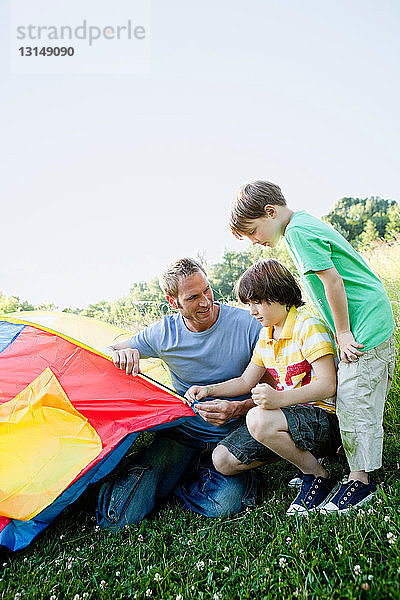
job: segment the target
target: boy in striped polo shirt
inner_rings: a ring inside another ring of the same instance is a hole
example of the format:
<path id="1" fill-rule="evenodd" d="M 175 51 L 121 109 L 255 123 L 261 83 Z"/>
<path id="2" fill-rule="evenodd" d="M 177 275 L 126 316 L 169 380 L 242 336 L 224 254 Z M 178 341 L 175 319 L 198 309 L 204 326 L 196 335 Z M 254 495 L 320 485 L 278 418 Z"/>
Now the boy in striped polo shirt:
<path id="1" fill-rule="evenodd" d="M 287 514 L 299 514 L 318 509 L 328 502 L 336 483 L 316 458 L 335 453 L 341 442 L 335 408 L 336 375 L 334 342 L 331 332 L 318 318 L 297 312 L 297 308 L 303 305 L 300 288 L 292 275 L 285 267 L 275 260 L 261 260 L 248 269 L 239 279 L 236 288 L 239 299 L 250 307 L 250 312 L 263 326 L 250 363 L 240 377 L 208 386 L 192 386 L 185 395 L 188 401 L 200 401 L 208 397 L 225 396 L 250 393 L 256 406 L 247 413 L 246 424 L 225 438 L 214 451 L 213 458 L 215 467 L 225 475 L 232 474 L 270 462 L 272 453 L 292 462 L 303 474 L 302 487 L 297 497 L 288 508 Z M 258 383 L 266 373 L 270 376 L 272 384 Z"/>

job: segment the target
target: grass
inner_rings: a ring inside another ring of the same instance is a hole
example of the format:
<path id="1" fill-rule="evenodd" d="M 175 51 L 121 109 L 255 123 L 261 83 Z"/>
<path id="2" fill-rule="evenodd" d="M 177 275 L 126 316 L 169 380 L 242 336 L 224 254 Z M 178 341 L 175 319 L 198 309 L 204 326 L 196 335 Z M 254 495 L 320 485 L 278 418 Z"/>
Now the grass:
<path id="1" fill-rule="evenodd" d="M 262 495 L 256 508 L 228 519 L 212 520 L 187 512 L 173 501 L 166 503 L 155 515 L 138 526 L 132 526 L 117 534 L 99 531 L 94 520 L 95 491 L 89 491 L 26 549 L 16 553 L 2 552 L 0 558 L 0 598 L 7 600 L 38 599 L 142 599 L 151 598 L 171 600 L 209 600 L 298 598 L 305 599 L 400 599 L 400 434 L 400 368 L 397 362 L 394 381 L 385 409 L 385 431 L 384 466 L 377 474 L 380 487 L 378 497 L 355 517 L 324 517 L 317 515 L 299 519 L 286 517 L 285 511 L 294 493 L 286 484 L 294 472 L 291 466 L 281 463 L 262 468 Z M 385 274 L 377 271 L 384 281 L 393 304 L 396 322 L 396 345 L 400 347 L 400 273 L 392 274 L 400 264 L 395 261 Z M 399 248 L 386 246 L 375 249 L 375 264 L 387 265 L 381 254 L 386 252 L 388 261 Z M 338 463 L 331 466 L 339 477 L 344 471 Z M 369 261 L 373 268 L 374 253 L 370 250 Z"/>

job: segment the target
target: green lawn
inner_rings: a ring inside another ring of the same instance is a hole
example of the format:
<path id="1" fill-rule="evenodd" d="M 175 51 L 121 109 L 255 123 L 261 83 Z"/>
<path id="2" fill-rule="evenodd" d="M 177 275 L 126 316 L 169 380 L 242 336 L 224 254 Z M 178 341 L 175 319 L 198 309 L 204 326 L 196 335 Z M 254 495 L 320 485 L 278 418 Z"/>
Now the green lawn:
<path id="1" fill-rule="evenodd" d="M 285 512 L 295 492 L 287 487 L 287 482 L 294 471 L 290 466 L 280 463 L 262 469 L 262 495 L 258 507 L 229 519 L 212 520 L 188 513 L 172 502 L 162 507 L 155 517 L 116 534 L 99 531 L 93 518 L 95 495 L 89 491 L 26 549 L 16 553 L 1 553 L 0 599 L 105 599 L 150 598 L 178 600 L 197 599 L 205 600 L 299 598 L 306 599 L 400 599 L 400 482 L 399 477 L 400 433 L 400 368 L 397 362 L 395 378 L 385 412 L 386 435 L 383 467 L 376 475 L 381 484 L 378 496 L 365 509 L 348 518 L 313 515 L 308 518 L 287 518 Z M 399 324 L 399 302 L 391 296 L 394 304 L 397 327 L 397 349 L 400 345 Z M 342 467 L 333 465 L 338 477 L 343 474 Z"/>

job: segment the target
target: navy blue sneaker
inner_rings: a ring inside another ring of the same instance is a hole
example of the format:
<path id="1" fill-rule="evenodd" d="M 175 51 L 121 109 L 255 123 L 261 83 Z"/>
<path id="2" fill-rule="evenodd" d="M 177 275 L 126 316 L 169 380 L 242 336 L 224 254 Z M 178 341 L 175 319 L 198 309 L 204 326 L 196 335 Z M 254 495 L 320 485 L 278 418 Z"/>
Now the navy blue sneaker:
<path id="1" fill-rule="evenodd" d="M 301 515 L 318 510 L 328 502 L 336 490 L 336 481 L 332 478 L 315 477 L 311 474 L 304 474 L 303 476 L 302 485 L 299 493 L 286 512 L 287 515 Z"/>
<path id="2" fill-rule="evenodd" d="M 326 514 L 334 513 L 347 514 L 350 510 L 357 509 L 372 499 L 376 492 L 376 484 L 372 479 L 367 485 L 360 481 L 351 480 L 345 483 L 342 483 L 339 489 L 326 505 L 323 507 L 322 512 Z"/>

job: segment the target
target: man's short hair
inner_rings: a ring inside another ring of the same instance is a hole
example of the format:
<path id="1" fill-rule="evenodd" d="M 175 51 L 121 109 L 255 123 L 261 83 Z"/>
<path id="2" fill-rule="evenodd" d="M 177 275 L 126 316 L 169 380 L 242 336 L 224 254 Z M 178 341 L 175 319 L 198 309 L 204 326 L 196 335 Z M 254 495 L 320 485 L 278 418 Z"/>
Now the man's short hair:
<path id="1" fill-rule="evenodd" d="M 286 306 L 288 310 L 294 305 L 297 308 L 305 304 L 302 299 L 301 290 L 295 278 L 286 267 L 276 260 L 272 259 L 263 259 L 258 261 L 246 270 L 242 275 L 236 284 L 235 289 L 237 296 L 241 302 L 245 304 L 251 302 L 265 302 L 269 303 L 276 302 Z"/>
<path id="2" fill-rule="evenodd" d="M 235 196 L 231 211 L 230 222 L 230 227 L 235 236 L 240 237 L 242 233 L 246 231 L 250 220 L 256 219 L 265 215 L 265 207 L 267 204 L 284 206 L 287 204 L 279 186 L 273 183 L 267 181 L 257 180 L 241 186 Z"/>
<path id="3" fill-rule="evenodd" d="M 165 295 L 178 299 L 178 293 L 179 283 L 183 280 L 199 272 L 200 272 L 207 276 L 204 267 L 197 261 L 193 259 L 185 257 L 177 260 L 169 266 L 160 277 L 159 282 L 161 288 Z"/>

